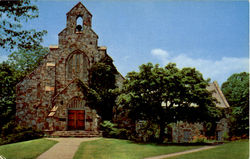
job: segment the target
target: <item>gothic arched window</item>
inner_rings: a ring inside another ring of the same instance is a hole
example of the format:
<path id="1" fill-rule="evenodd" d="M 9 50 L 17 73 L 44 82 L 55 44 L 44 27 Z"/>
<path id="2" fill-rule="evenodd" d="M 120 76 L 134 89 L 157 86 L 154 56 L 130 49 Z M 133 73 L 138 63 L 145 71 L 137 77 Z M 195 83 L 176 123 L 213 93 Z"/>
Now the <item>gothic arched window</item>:
<path id="1" fill-rule="evenodd" d="M 84 81 L 87 81 L 88 79 L 88 66 L 89 66 L 87 57 L 82 53 L 78 52 L 76 53 L 74 53 L 70 54 L 67 60 L 66 65 L 66 78 L 70 80 L 75 79 L 73 78 L 78 78 Z"/>
<path id="2" fill-rule="evenodd" d="M 78 16 L 76 20 L 76 33 L 78 33 L 82 31 L 83 31 L 84 27 L 83 29 L 83 20 L 82 16 Z"/>

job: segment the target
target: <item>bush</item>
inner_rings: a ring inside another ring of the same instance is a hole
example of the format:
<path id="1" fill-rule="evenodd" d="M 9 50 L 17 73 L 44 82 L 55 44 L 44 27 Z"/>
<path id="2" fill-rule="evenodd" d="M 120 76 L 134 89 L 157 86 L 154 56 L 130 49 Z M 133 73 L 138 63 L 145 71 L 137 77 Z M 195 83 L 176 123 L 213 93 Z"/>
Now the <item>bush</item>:
<path id="1" fill-rule="evenodd" d="M 0 145 L 11 143 L 12 143 L 29 140 L 43 137 L 43 135 L 44 135 L 42 131 L 38 131 L 33 129 L 29 127 L 25 127 L 18 125 L 16 125 L 14 121 L 10 121 L 10 122 L 3 126 L 2 130 L 0 131 L 2 132 L 0 137 Z"/>
<path id="2" fill-rule="evenodd" d="M 112 138 L 127 139 L 128 139 L 129 133 L 129 131 L 123 128 L 121 129 L 122 128 L 117 128 L 117 125 L 109 121 L 104 121 L 99 125 L 101 125 L 101 129 L 103 132 L 103 136 L 105 137 Z"/>
<path id="3" fill-rule="evenodd" d="M 225 140 L 229 140 L 229 136 L 227 132 L 224 132 L 223 135 L 223 139 Z"/>
<path id="4" fill-rule="evenodd" d="M 198 135 L 200 136 L 194 136 L 192 142 L 193 143 L 208 143 L 208 141 L 206 137 L 202 135 Z"/>

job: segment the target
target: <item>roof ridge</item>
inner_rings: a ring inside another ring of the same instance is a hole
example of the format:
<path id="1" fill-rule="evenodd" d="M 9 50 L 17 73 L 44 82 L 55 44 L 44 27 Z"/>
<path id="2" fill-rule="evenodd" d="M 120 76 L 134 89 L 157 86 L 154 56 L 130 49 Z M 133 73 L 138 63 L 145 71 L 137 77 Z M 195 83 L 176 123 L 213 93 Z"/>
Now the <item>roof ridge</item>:
<path id="1" fill-rule="evenodd" d="M 75 8 L 79 5 L 82 5 L 87 12 L 92 16 L 92 15 L 86 7 L 80 2 L 78 2 L 70 11 L 65 14 L 67 15 Z"/>
<path id="2" fill-rule="evenodd" d="M 230 107 L 223 93 L 219 87 L 218 83 L 216 82 L 218 81 L 213 81 L 213 83 L 215 87 L 215 88 L 218 92 L 222 100 L 227 108 Z"/>

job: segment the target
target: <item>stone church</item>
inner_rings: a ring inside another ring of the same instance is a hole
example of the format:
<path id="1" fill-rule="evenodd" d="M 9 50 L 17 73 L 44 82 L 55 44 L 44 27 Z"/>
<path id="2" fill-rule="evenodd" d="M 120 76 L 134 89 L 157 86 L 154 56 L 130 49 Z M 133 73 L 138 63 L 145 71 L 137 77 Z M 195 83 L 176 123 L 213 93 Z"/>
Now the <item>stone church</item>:
<path id="1" fill-rule="evenodd" d="M 79 2 L 66 14 L 67 18 L 66 28 L 61 31 L 58 35 L 59 42 L 58 46 L 50 46 L 50 52 L 45 56 L 41 65 L 30 74 L 24 78 L 21 82 L 17 84 L 16 117 L 19 124 L 41 130 L 49 132 L 73 130 L 84 130 L 92 132 L 98 132 L 98 123 L 99 117 L 96 111 L 90 108 L 86 103 L 86 98 L 77 85 L 78 78 L 79 79 L 88 85 L 91 74 L 89 71 L 94 64 L 108 57 L 106 46 L 98 46 L 98 35 L 93 31 L 91 25 L 92 17 L 91 13 L 87 10 L 83 4 Z M 118 87 L 122 85 L 123 78 L 118 71 L 115 75 L 116 79 L 116 84 Z"/>
<path id="2" fill-rule="evenodd" d="M 66 28 L 61 31 L 58 35 L 59 42 L 57 46 L 50 46 L 50 52 L 44 58 L 41 64 L 31 73 L 24 78 L 16 87 L 17 98 L 16 99 L 16 120 L 21 125 L 35 128 L 56 136 L 94 136 L 100 135 L 98 130 L 100 118 L 96 111 L 87 104 L 86 94 L 83 94 L 78 85 L 79 79 L 87 85 L 90 85 L 91 69 L 93 65 L 110 57 L 107 53 L 107 48 L 103 46 L 98 46 L 98 35 L 92 29 L 92 15 L 80 1 L 66 14 L 67 18 Z M 198 125 L 191 125 L 188 123 L 178 123 L 174 126 L 172 134 L 173 141 L 180 142 L 188 141 L 195 135 L 200 135 L 203 128 Z M 213 83 L 206 89 L 216 92 L 212 94 L 222 104 L 217 106 L 227 108 L 229 107 L 217 83 Z M 218 122 L 217 131 L 220 136 L 225 132 L 228 132 L 227 123 L 223 120 Z M 116 70 L 115 78 L 117 87 L 121 87 L 124 79 L 120 73 Z M 120 116 L 119 120 L 126 122 L 125 116 Z M 83 133 L 88 132 L 88 134 Z"/>

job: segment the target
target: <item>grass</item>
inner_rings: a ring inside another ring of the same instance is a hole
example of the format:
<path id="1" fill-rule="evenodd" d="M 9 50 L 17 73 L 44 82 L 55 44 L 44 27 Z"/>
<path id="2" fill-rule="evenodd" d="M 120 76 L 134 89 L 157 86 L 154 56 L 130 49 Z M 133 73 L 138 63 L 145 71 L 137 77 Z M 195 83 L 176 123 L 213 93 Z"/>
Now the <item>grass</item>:
<path id="1" fill-rule="evenodd" d="M 248 159 L 249 157 L 249 140 L 243 140 L 241 141 L 237 141 L 224 144 L 212 149 L 207 150 L 189 154 L 183 155 L 178 156 L 169 158 L 167 159 Z"/>
<path id="2" fill-rule="evenodd" d="M 153 144 L 142 144 L 134 143 L 130 141 L 126 140 L 113 139 L 109 139 L 101 138 L 103 139 L 93 141 L 85 142 L 81 143 L 81 144 L 74 157 L 74 159 L 142 159 L 146 157 L 155 156 L 159 155 L 166 154 L 183 151 L 195 148 L 202 147 L 200 146 L 164 146 Z"/>
<path id="3" fill-rule="evenodd" d="M 34 140 L 26 141 L 17 143 L 9 144 L 0 146 L 0 155 L 4 156 L 7 159 L 33 159 L 37 157 L 58 142 L 45 139 L 36 139 Z"/>

